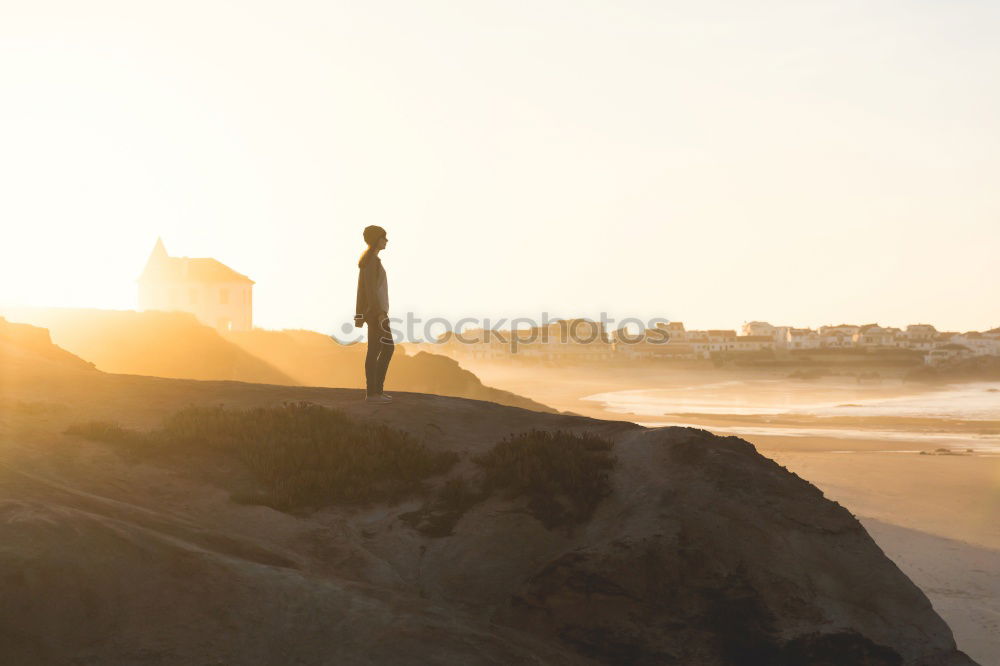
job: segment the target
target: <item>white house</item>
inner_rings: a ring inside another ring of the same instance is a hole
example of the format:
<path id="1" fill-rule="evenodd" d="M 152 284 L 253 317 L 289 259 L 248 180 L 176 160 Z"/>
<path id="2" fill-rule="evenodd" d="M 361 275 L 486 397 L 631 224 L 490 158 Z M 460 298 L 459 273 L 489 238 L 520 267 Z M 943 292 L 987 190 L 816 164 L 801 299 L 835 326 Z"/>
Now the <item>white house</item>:
<path id="1" fill-rule="evenodd" d="M 986 336 L 982 333 L 976 332 L 969 332 L 952 337 L 952 342 L 967 347 L 973 355 L 1000 355 L 1000 339 Z"/>
<path id="2" fill-rule="evenodd" d="M 713 347 L 718 347 L 719 343 L 717 337 L 715 342 L 710 341 L 708 331 L 700 330 L 687 330 L 685 336 L 685 343 L 689 345 L 693 357 L 706 359 L 710 357 Z"/>
<path id="3" fill-rule="evenodd" d="M 939 346 L 927 353 L 924 358 L 926 364 L 931 365 L 936 365 L 954 359 L 965 358 L 972 355 L 971 350 L 963 345 L 952 343 L 948 343 Z"/>
<path id="4" fill-rule="evenodd" d="M 657 329 L 668 333 L 671 342 L 682 342 L 686 340 L 686 331 L 683 322 L 668 322 L 666 323 L 657 323 Z"/>
<path id="5" fill-rule="evenodd" d="M 710 352 L 729 351 L 736 349 L 736 334 L 735 330 L 707 330 L 707 336 Z"/>
<path id="6" fill-rule="evenodd" d="M 775 346 L 779 348 L 787 348 L 789 339 L 789 331 L 791 331 L 792 327 L 786 326 L 778 326 L 775 327 L 772 335 L 775 342 Z"/>
<path id="7" fill-rule="evenodd" d="M 743 324 L 742 330 L 743 336 L 763 336 L 774 337 L 776 331 L 776 327 L 766 322 L 754 321 Z"/>
<path id="8" fill-rule="evenodd" d="M 913 340 L 933 340 L 938 332 L 933 325 L 925 324 L 912 324 L 907 326 L 905 334 L 908 339 Z"/>
<path id="9" fill-rule="evenodd" d="M 138 309 L 143 310 L 187 311 L 193 313 L 203 324 L 222 330 L 250 330 L 252 326 L 252 290 L 254 281 L 212 258 L 169 257 L 162 241 L 159 237 L 141 275 L 138 279 Z"/>
<path id="10" fill-rule="evenodd" d="M 850 336 L 854 336 L 859 331 L 861 327 L 856 325 L 841 324 L 839 325 L 825 325 L 820 327 L 819 332 L 821 337 L 831 333 L 838 332 Z"/>
<path id="11" fill-rule="evenodd" d="M 815 330 L 799 328 L 788 328 L 786 332 L 785 347 L 789 349 L 816 349 L 820 347 L 820 336 Z"/>
<path id="12" fill-rule="evenodd" d="M 773 350 L 775 346 L 774 340 L 771 335 L 743 335 L 735 337 L 735 350 L 740 351 L 749 352 L 767 350 Z"/>
<path id="13" fill-rule="evenodd" d="M 938 334 L 937 330 L 933 325 L 925 324 L 913 324 L 907 326 L 906 330 L 897 337 L 897 346 L 923 351 L 930 351 L 933 347 L 935 343 L 935 339 Z"/>
<path id="14" fill-rule="evenodd" d="M 821 327 L 819 335 L 820 348 L 849 348 L 854 346 L 853 332 L 848 332 L 832 327 Z M 830 329 L 824 331 L 823 329 Z"/>
<path id="15" fill-rule="evenodd" d="M 869 324 L 860 327 L 853 337 L 855 345 L 862 347 L 876 347 L 893 346 L 895 343 L 895 333 L 876 324 Z"/>

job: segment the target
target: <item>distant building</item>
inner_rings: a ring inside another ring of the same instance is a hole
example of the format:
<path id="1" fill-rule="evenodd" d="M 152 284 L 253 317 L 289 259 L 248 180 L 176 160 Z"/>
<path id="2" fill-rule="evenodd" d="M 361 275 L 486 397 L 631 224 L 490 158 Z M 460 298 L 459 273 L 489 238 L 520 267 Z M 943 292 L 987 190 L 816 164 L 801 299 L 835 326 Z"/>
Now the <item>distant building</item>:
<path id="1" fill-rule="evenodd" d="M 935 343 L 935 339 L 938 334 L 937 330 L 933 325 L 925 324 L 913 324 L 906 327 L 906 331 L 897 337 L 899 346 L 922 351 L 928 351 L 932 349 Z"/>
<path id="2" fill-rule="evenodd" d="M 788 328 L 786 332 L 785 347 L 789 349 L 816 349 L 820 347 L 821 343 L 820 335 L 814 330 L 806 328 Z"/>
<path id="3" fill-rule="evenodd" d="M 138 281 L 138 306 L 140 310 L 186 311 L 192 313 L 204 324 L 220 330 L 242 331 L 252 329 L 252 290 L 254 281 L 212 258 L 169 257 L 162 241 L 159 237 Z"/>
<path id="4" fill-rule="evenodd" d="M 709 346 L 708 348 L 710 352 L 731 351 L 736 349 L 736 334 L 735 330 L 728 329 L 726 330 L 706 330 Z"/>
<path id="5" fill-rule="evenodd" d="M 616 335 L 617 341 L 615 345 L 614 353 L 619 358 L 626 360 L 682 360 L 696 358 L 693 344 L 686 342 L 676 342 L 672 341 L 665 343 L 657 342 L 650 336 L 635 342 L 635 337 Z"/>
<path id="6" fill-rule="evenodd" d="M 981 333 L 972 331 L 952 337 L 952 342 L 964 346 L 970 350 L 973 355 L 1000 355 L 1000 339 L 990 337 Z"/>
<path id="7" fill-rule="evenodd" d="M 833 348 L 840 349 L 853 347 L 854 343 L 853 336 L 853 332 L 848 332 L 836 327 L 821 327 L 819 335 L 819 343 L 821 348 Z"/>
<path id="8" fill-rule="evenodd" d="M 754 321 L 743 324 L 742 331 L 744 336 L 763 336 L 774 337 L 776 331 L 776 327 L 766 322 Z"/>
<path id="9" fill-rule="evenodd" d="M 611 360 L 614 346 L 603 324 L 582 318 L 554 321 L 547 326 L 518 331 L 512 334 L 521 342 L 518 346 L 519 352 L 528 358 L 533 358 L 549 361 L 567 361 L 571 362 Z"/>
<path id="10" fill-rule="evenodd" d="M 853 338 L 856 345 L 860 347 L 882 347 L 893 346 L 895 343 L 895 332 L 875 324 L 869 324 L 860 327 L 860 330 L 854 334 Z"/>
<path id="11" fill-rule="evenodd" d="M 772 350 L 776 347 L 772 335 L 743 335 L 735 337 L 735 350 L 742 352 L 750 352 L 768 350 Z"/>
<path id="12" fill-rule="evenodd" d="M 924 358 L 926 364 L 930 365 L 934 365 L 954 359 L 959 359 L 968 357 L 972 355 L 972 351 L 967 347 L 963 345 L 952 343 L 948 343 L 939 346 L 926 354 Z"/>
<path id="13" fill-rule="evenodd" d="M 691 357 L 699 359 L 708 359 L 711 357 L 713 344 L 708 342 L 707 338 L 689 338 L 688 341 Z"/>
<path id="14" fill-rule="evenodd" d="M 839 332 L 847 335 L 852 336 L 858 332 L 861 327 L 856 325 L 841 324 L 839 325 L 829 325 L 821 326 L 819 330 L 820 335 L 824 336 L 835 332 Z"/>
<path id="15" fill-rule="evenodd" d="M 669 322 L 667 323 L 657 323 L 656 325 L 657 329 L 668 332 L 670 342 L 682 342 L 686 340 L 686 331 L 683 322 Z"/>

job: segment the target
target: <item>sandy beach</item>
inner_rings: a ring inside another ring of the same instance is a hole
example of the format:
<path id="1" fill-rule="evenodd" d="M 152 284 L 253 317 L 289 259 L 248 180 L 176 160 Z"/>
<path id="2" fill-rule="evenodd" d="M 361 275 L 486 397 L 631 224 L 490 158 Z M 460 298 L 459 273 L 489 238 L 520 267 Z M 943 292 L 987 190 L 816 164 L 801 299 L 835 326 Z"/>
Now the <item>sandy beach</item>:
<path id="1" fill-rule="evenodd" d="M 885 553 L 927 594 L 935 608 L 950 625 L 959 646 L 984 666 L 1000 664 L 1000 522 L 1000 457 L 914 454 L 871 450 L 886 443 L 877 440 L 855 443 L 855 450 L 841 453 L 821 448 L 843 447 L 846 440 L 822 440 L 814 438 L 748 437 L 760 451 L 819 487 L 825 495 L 849 509 L 858 517 Z"/>

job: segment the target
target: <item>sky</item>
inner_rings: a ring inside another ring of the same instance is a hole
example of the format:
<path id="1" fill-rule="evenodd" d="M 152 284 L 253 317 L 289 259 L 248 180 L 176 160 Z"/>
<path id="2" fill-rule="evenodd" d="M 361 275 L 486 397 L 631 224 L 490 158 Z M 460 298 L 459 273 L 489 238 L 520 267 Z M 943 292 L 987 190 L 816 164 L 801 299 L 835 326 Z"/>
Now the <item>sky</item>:
<path id="1" fill-rule="evenodd" d="M 389 230 L 384 254 L 392 316 L 500 318 L 554 316 L 665 318 L 696 328 L 732 328 L 752 319 L 806 327 L 830 323 L 932 323 L 945 330 L 980 330 L 1000 325 L 1000 3 L 977 0 L 704 1 L 570 0 L 304 2 L 0 0 L 0 304 L 135 309 L 137 279 L 158 236 L 172 256 L 214 257 L 253 279 L 256 326 L 337 332 L 353 315 L 362 228 L 375 223 Z"/>

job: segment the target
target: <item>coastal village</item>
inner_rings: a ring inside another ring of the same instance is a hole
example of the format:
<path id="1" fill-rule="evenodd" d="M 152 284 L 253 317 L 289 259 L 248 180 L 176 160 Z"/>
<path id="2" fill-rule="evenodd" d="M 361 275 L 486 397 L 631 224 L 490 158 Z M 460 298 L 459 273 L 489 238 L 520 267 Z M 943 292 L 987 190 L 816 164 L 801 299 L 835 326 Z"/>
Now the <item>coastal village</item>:
<path id="1" fill-rule="evenodd" d="M 524 358 L 550 361 L 687 360 L 722 358 L 764 358 L 805 352 L 874 354 L 899 352 L 921 356 L 925 364 L 934 365 L 957 359 L 982 355 L 1000 356 L 1000 327 L 984 332 L 939 331 L 931 324 L 910 324 L 905 329 L 869 324 L 862 325 L 844 324 L 822 326 L 818 329 L 778 326 L 759 321 L 746 322 L 739 333 L 734 329 L 687 330 L 681 321 L 659 324 L 642 336 L 619 329 L 609 333 L 600 323 L 584 319 L 558 320 L 546 327 L 509 331 L 475 330 L 465 331 L 459 336 L 445 334 L 437 340 L 448 353 L 478 359 L 500 359 L 519 354 Z"/>

